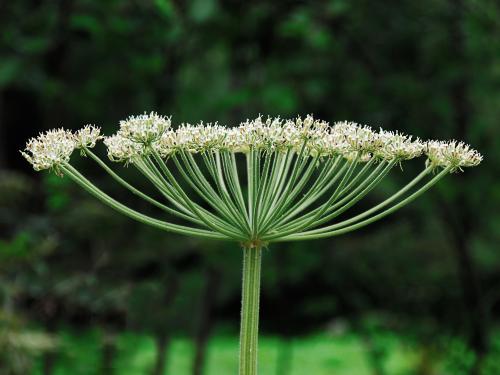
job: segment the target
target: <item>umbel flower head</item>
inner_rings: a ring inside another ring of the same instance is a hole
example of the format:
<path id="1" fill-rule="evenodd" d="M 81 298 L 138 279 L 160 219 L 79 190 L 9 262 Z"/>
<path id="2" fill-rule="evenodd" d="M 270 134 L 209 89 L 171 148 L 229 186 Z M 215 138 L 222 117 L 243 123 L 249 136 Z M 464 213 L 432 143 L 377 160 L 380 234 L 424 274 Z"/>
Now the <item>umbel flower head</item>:
<path id="1" fill-rule="evenodd" d="M 473 167 L 479 165 L 483 159 L 481 154 L 463 142 L 451 141 L 444 142 L 442 141 L 429 141 L 426 145 L 426 151 L 428 158 L 428 163 L 437 166 L 451 166 L 451 172 L 458 170 L 463 171 L 462 167 Z"/>
<path id="2" fill-rule="evenodd" d="M 462 142 L 425 141 L 397 132 L 378 130 L 351 122 L 328 123 L 311 117 L 289 119 L 257 117 L 232 127 L 209 123 L 185 124 L 172 128 L 171 119 L 152 112 L 122 120 L 117 133 L 107 137 L 102 137 L 99 128 L 89 125 L 74 133 L 61 129 L 49 131 L 28 142 L 23 155 L 37 170 L 51 169 L 70 178 L 95 197 L 119 212 L 142 223 L 167 231 L 203 238 L 236 241 L 242 244 L 244 252 L 242 314 L 240 349 L 240 375 L 253 375 L 257 374 L 257 338 L 261 248 L 272 242 L 308 240 L 336 236 L 359 229 L 392 213 L 417 198 L 448 174 L 479 165 L 483 156 Z M 69 162 L 75 148 L 94 161 L 121 186 L 172 218 L 168 221 L 141 213 L 116 200 L 97 187 Z M 349 216 L 349 210 L 374 189 L 394 169 L 400 173 L 402 169 L 394 167 L 417 157 L 425 157 L 421 172 L 389 197 L 363 212 Z M 150 195 L 133 186 L 91 150 L 102 138 L 110 161 L 133 166 L 156 189 L 156 195 Z"/>
<path id="3" fill-rule="evenodd" d="M 56 169 L 61 163 L 69 162 L 71 154 L 72 154 L 76 146 L 76 142 L 74 136 L 70 132 L 63 129 L 57 129 L 51 130 L 41 134 L 36 138 L 32 138 L 27 142 L 25 152 L 21 151 L 22 155 L 32 164 L 34 170 L 39 171 L 46 169 Z"/>
<path id="4" fill-rule="evenodd" d="M 317 238 L 340 234 L 360 227 L 389 213 L 412 200 L 448 173 L 478 165 L 483 157 L 463 142 L 424 141 L 398 132 L 375 130 L 367 126 L 345 121 L 331 124 L 311 117 L 288 119 L 259 117 L 245 121 L 234 127 L 226 127 L 216 123 L 182 124 L 173 129 L 170 118 L 152 113 L 129 117 L 121 123 L 116 135 L 103 137 L 98 127 L 87 125 L 74 133 L 63 129 L 51 130 L 28 142 L 23 154 L 36 170 L 53 169 L 59 174 L 64 173 L 109 205 L 134 218 L 167 230 L 204 237 L 234 240 L 253 245 L 275 241 Z M 81 149 L 84 155 L 89 155 L 123 186 L 159 208 L 192 225 L 162 221 L 145 216 L 115 201 L 97 188 L 70 164 L 70 157 L 75 149 Z M 426 159 L 424 171 L 398 192 L 371 210 L 333 225 L 318 227 L 338 217 L 371 191 L 396 164 L 425 155 Z M 147 196 L 125 181 L 90 150 L 103 138 L 110 161 L 133 165 L 156 189 L 161 199 Z M 244 168 L 238 160 L 238 153 L 246 160 Z M 432 177 L 422 186 L 418 187 L 428 176 Z M 431 174 L 438 168 L 443 173 Z"/>
<path id="5" fill-rule="evenodd" d="M 152 111 L 150 114 L 144 114 L 136 116 L 131 116 L 125 120 L 120 121 L 120 127 L 119 134 L 125 138 L 137 143 L 147 145 L 157 141 L 171 126 L 170 118 L 163 117 Z"/>
<path id="6" fill-rule="evenodd" d="M 100 128 L 93 125 L 86 125 L 79 130 L 75 132 L 74 137 L 76 144 L 76 148 L 80 149 L 91 148 L 95 147 L 96 143 L 103 138 Z"/>

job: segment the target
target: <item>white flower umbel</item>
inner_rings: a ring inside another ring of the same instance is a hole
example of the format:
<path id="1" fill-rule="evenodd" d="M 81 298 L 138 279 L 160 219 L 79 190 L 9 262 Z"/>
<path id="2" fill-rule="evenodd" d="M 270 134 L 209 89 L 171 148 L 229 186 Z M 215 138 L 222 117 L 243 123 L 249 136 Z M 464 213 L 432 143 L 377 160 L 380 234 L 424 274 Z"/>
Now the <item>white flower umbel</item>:
<path id="1" fill-rule="evenodd" d="M 134 142 L 118 133 L 118 134 L 108 137 L 104 137 L 104 144 L 107 146 L 108 156 L 111 161 L 118 162 L 123 162 L 127 163 L 132 162 L 134 158 L 139 157 L 143 152 L 144 146 L 138 143 Z"/>
<path id="2" fill-rule="evenodd" d="M 59 174 L 63 173 L 110 207 L 136 220 L 163 230 L 204 238 L 239 242 L 244 249 L 243 284 L 240 359 L 240 374 L 253 375 L 257 374 L 257 343 L 261 253 L 263 247 L 272 242 L 306 240 L 336 236 L 359 229 L 392 213 L 415 199 L 451 172 L 478 165 L 483 157 L 463 142 L 422 141 L 397 132 L 379 131 L 351 122 L 338 122 L 331 125 L 311 117 L 289 119 L 257 117 L 233 127 L 202 123 L 196 125 L 184 124 L 173 129 L 169 118 L 152 113 L 131 117 L 121 122 L 117 134 L 104 138 L 109 160 L 132 165 L 157 190 L 157 197 L 146 194 L 126 181 L 91 150 L 102 137 L 98 128 L 88 125 L 74 134 L 61 129 L 47 132 L 29 141 L 23 154 L 36 170 L 53 169 Z M 70 164 L 70 156 L 76 147 L 91 158 L 120 185 L 158 209 L 181 221 L 174 223 L 140 213 L 117 201 L 96 186 Z M 344 214 L 374 189 L 395 166 L 423 155 L 427 158 L 420 173 L 391 196 L 363 212 L 346 218 Z"/>
<path id="3" fill-rule="evenodd" d="M 71 132 L 61 129 L 55 129 L 40 134 L 37 138 L 33 138 L 28 141 L 25 151 L 21 151 L 22 155 L 32 164 L 34 170 L 39 171 L 47 169 L 54 169 L 58 174 L 60 173 L 58 167 L 63 163 L 68 162 L 76 146 L 76 142 Z"/>
<path id="4" fill-rule="evenodd" d="M 81 129 L 74 134 L 74 138 L 76 143 L 76 148 L 80 149 L 91 148 L 95 147 L 96 143 L 103 138 L 100 128 L 93 125 L 86 125 Z"/>
<path id="5" fill-rule="evenodd" d="M 160 139 L 163 134 L 171 127 L 171 122 L 170 118 L 161 116 L 154 112 L 149 113 L 151 114 L 144 114 L 136 116 L 132 116 L 120 122 L 120 135 L 134 142 L 148 145 Z"/>
<path id="6" fill-rule="evenodd" d="M 437 167 L 450 168 L 451 173 L 458 170 L 463 171 L 463 167 L 473 167 L 479 165 L 483 158 L 481 154 L 463 142 L 451 141 L 428 141 L 426 147 L 426 153 L 428 157 L 428 164 Z"/>

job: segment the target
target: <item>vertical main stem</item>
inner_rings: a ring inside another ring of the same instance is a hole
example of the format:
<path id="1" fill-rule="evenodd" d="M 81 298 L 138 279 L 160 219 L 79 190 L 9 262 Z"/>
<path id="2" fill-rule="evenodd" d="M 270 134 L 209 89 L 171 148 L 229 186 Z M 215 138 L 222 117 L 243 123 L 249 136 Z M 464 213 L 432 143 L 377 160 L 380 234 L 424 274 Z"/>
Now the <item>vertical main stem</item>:
<path id="1" fill-rule="evenodd" d="M 262 250 L 260 246 L 257 247 L 244 247 L 243 275 L 242 296 L 241 324 L 240 337 L 240 352 L 239 375 L 256 375 L 258 371 L 258 337 L 259 315 L 261 260 Z"/>

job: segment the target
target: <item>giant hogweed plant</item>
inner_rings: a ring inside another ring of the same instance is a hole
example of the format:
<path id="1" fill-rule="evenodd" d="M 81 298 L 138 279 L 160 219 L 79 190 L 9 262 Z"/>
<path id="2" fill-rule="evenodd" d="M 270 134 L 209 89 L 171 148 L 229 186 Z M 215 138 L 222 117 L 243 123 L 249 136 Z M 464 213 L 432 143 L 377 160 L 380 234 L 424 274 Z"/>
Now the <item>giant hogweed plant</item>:
<path id="1" fill-rule="evenodd" d="M 23 155 L 37 171 L 51 169 L 57 174 L 67 176 L 99 200 L 132 219 L 166 231 L 208 239 L 234 241 L 243 248 L 243 273 L 239 370 L 242 375 L 257 374 L 257 362 L 260 280 L 262 249 L 275 242 L 311 240 L 335 236 L 357 230 L 390 214 L 417 198 L 448 174 L 479 164 L 483 156 L 462 142 L 422 141 L 397 132 L 379 131 L 350 122 L 337 122 L 332 125 L 309 116 L 290 120 L 275 118 L 248 120 L 237 127 L 229 128 L 217 124 L 181 125 L 174 129 L 169 118 L 152 113 L 132 117 L 120 122 L 120 128 L 114 136 L 104 137 L 96 126 L 88 125 L 75 132 L 59 129 L 46 132 L 28 142 Z M 137 211 L 118 201 L 99 188 L 72 165 L 70 158 L 76 149 L 95 162 L 120 185 L 157 208 L 160 215 L 152 217 Z M 363 212 L 346 217 L 346 212 L 376 187 L 389 172 L 400 167 L 403 162 L 425 155 L 426 160 L 420 173 L 391 196 Z M 157 191 L 154 197 L 133 186 L 91 150 L 100 139 L 105 144 L 110 161 L 134 167 Z M 175 222 L 165 220 L 164 216 L 176 218 Z"/>

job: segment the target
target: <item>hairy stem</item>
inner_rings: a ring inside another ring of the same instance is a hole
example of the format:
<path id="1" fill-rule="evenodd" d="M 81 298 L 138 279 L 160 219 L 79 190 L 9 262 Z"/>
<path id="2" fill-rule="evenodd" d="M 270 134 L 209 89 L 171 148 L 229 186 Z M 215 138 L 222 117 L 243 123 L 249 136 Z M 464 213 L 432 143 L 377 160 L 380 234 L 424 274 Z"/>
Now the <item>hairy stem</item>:
<path id="1" fill-rule="evenodd" d="M 256 375 L 258 371 L 258 335 L 259 311 L 261 261 L 262 251 L 261 246 L 255 247 L 244 247 L 242 297 L 241 324 L 240 337 L 240 352 L 239 375 Z"/>

